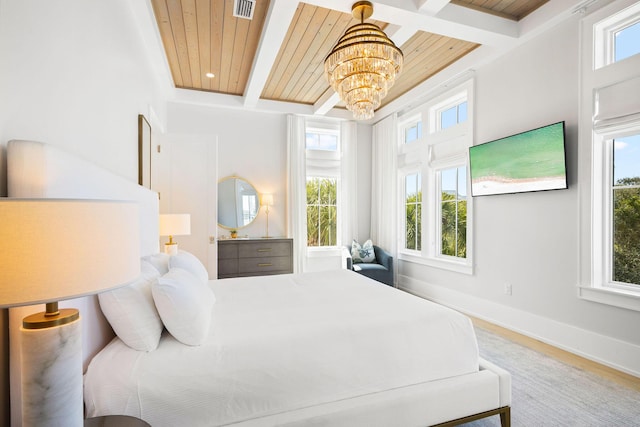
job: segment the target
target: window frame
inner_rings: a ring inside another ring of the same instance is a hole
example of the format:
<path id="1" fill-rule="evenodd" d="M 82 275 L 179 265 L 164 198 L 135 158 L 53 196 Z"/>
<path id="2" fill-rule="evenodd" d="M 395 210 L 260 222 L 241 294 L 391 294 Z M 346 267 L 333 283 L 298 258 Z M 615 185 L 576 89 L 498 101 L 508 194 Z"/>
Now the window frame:
<path id="1" fill-rule="evenodd" d="M 584 184 L 580 190 L 580 244 L 578 297 L 586 300 L 640 312 L 640 287 L 612 281 L 612 254 L 613 234 L 612 211 L 613 205 L 610 183 L 613 164 L 612 159 L 611 140 L 637 133 L 640 126 L 640 113 L 622 111 L 608 112 L 602 117 L 598 116 L 604 107 L 608 111 L 607 97 L 603 98 L 598 94 L 613 87 L 623 87 L 640 77 L 640 53 L 616 62 L 611 62 L 614 54 L 612 39 L 616 31 L 640 19 L 640 4 L 632 0 L 621 0 L 604 6 L 581 20 L 580 112 L 579 135 L 579 182 Z"/>
<path id="2" fill-rule="evenodd" d="M 469 191 L 469 182 L 466 162 L 459 162 L 458 164 L 439 168 L 436 171 L 436 176 L 437 178 L 436 185 L 438 195 L 437 216 L 436 222 L 440 225 L 436 228 L 438 232 L 436 237 L 437 241 L 437 249 L 436 256 L 454 262 L 459 262 L 462 260 L 466 260 L 466 255 L 464 258 L 445 254 L 442 253 L 442 218 L 443 204 L 441 194 L 442 196 L 442 180 L 441 176 L 443 171 L 455 169 L 456 171 L 461 168 L 465 169 L 467 178 L 465 182 L 466 194 L 466 201 L 468 207 L 470 198 Z M 458 221 L 457 208 L 456 206 L 456 221 Z M 456 204 L 459 203 L 460 199 L 456 199 Z M 465 253 L 468 253 L 468 246 L 465 250 Z M 456 184 L 458 184 L 458 177 L 456 177 Z M 468 225 L 467 227 L 466 234 L 468 234 Z M 456 191 L 457 191 L 458 186 L 456 185 Z"/>
<path id="3" fill-rule="evenodd" d="M 420 250 L 416 249 L 411 249 L 406 247 L 406 230 L 407 226 L 406 221 L 406 178 L 411 175 L 419 175 L 421 193 L 420 208 L 421 215 L 420 222 L 421 226 L 424 227 L 424 177 L 420 167 L 404 168 L 399 174 L 403 177 L 401 180 L 401 186 L 399 194 L 402 194 L 403 201 L 399 218 L 402 218 L 401 225 L 403 232 L 402 244 L 398 246 L 402 252 L 406 252 L 415 256 L 421 256 L 422 250 L 424 246 L 424 230 L 420 230 Z"/>
<path id="4" fill-rule="evenodd" d="M 398 222 L 398 256 L 400 260 L 470 275 L 473 273 L 473 200 L 470 196 L 470 186 L 468 164 L 468 147 L 473 145 L 473 115 L 474 79 L 471 78 L 451 89 L 446 88 L 416 111 L 410 112 L 403 118 L 399 118 L 398 133 L 398 195 L 399 216 L 402 220 Z M 441 254 L 441 218 L 440 214 L 441 202 L 440 186 L 438 173 L 442 170 L 462 166 L 466 167 L 467 181 L 467 239 L 466 258 L 454 257 Z M 406 238 L 405 199 L 405 177 L 415 170 L 421 172 L 422 182 L 422 214 L 421 251 L 405 249 Z M 444 129 L 439 127 L 439 114 L 448 108 L 459 105 L 467 101 L 467 120 Z M 423 139 L 404 145 L 404 130 L 408 123 L 414 123 L 416 115 L 421 115 Z"/>

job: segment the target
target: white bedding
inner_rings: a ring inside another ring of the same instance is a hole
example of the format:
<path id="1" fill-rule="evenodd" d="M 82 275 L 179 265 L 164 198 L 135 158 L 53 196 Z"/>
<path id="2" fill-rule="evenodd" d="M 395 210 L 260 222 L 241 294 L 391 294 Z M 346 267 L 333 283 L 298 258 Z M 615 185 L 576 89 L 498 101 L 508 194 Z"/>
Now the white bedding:
<path id="1" fill-rule="evenodd" d="M 165 332 L 157 350 L 148 353 L 132 350 L 116 338 L 92 360 L 85 376 L 85 400 L 88 417 L 116 414 L 139 417 L 154 426 L 173 425 L 205 426 L 225 425 L 299 410 L 338 401 L 344 406 L 351 399 L 440 379 L 478 372 L 479 359 L 476 339 L 470 320 L 457 312 L 378 283 L 346 269 L 328 272 L 230 279 L 209 282 L 218 300 L 213 309 L 213 321 L 207 342 L 198 348 L 183 345 Z"/>

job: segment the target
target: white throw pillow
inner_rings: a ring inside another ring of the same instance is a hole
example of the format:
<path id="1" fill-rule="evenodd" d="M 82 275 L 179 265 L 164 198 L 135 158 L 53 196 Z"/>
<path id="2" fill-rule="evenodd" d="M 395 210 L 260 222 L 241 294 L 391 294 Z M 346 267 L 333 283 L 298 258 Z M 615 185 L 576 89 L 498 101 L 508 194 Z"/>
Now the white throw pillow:
<path id="1" fill-rule="evenodd" d="M 352 243 L 351 254 L 353 263 L 372 263 L 376 261 L 375 254 L 372 241 L 368 239 L 362 246 L 354 239 Z"/>
<path id="2" fill-rule="evenodd" d="M 98 295 L 100 306 L 105 316 L 120 339 L 131 348 L 141 351 L 151 351 L 156 349 L 163 329 L 163 325 L 153 300 L 151 288 L 153 283 L 160 275 L 151 263 L 141 260 L 141 275 L 128 285 L 109 291 L 104 292 Z"/>
<path id="3" fill-rule="evenodd" d="M 205 283 L 209 281 L 208 273 L 201 261 L 194 255 L 189 252 L 180 249 L 177 254 L 170 257 L 169 262 L 169 269 L 180 268 L 188 271 Z"/>
<path id="4" fill-rule="evenodd" d="M 171 268 L 168 273 L 158 278 L 152 286 L 153 298 L 163 323 L 169 332 L 179 341 L 188 345 L 199 345 L 203 343 L 207 335 L 211 322 L 212 310 L 215 300 L 215 296 L 207 284 L 183 268 Z"/>
<path id="5" fill-rule="evenodd" d="M 156 268 L 160 275 L 166 274 L 169 270 L 169 263 L 170 255 L 163 253 L 156 253 L 158 254 L 149 255 L 142 258 L 144 260 L 148 262 Z"/>

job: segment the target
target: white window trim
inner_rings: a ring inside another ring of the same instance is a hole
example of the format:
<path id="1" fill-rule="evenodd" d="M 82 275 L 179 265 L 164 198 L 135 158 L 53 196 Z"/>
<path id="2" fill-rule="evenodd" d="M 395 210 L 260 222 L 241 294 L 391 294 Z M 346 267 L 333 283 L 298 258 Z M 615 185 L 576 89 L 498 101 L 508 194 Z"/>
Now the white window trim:
<path id="1" fill-rule="evenodd" d="M 405 261 L 469 275 L 473 275 L 473 199 L 470 195 L 470 182 L 467 178 L 467 257 L 464 259 L 438 254 L 440 234 L 439 225 L 440 196 L 436 193 L 439 187 L 437 172 L 441 170 L 466 165 L 469 178 L 467 148 L 473 144 L 473 117 L 474 81 L 471 79 L 445 92 L 421 106 L 423 138 L 408 144 L 404 144 L 404 135 L 402 126 L 412 122 L 416 113 L 410 113 L 406 119 L 400 121 L 398 161 L 399 194 L 403 199 L 398 218 L 404 218 L 405 177 L 413 171 L 422 172 L 422 231 L 421 251 L 409 250 L 405 248 L 405 220 L 399 221 L 398 259 Z M 442 110 L 458 104 L 467 100 L 467 120 L 445 129 L 439 129 L 437 117 Z M 436 151 L 440 153 L 438 158 L 434 158 Z"/>
<path id="2" fill-rule="evenodd" d="M 640 77 L 640 54 L 612 64 L 613 54 L 607 54 L 613 44 L 612 34 L 640 16 L 640 4 L 633 0 L 620 0 L 605 6 L 582 19 L 581 79 L 580 146 L 580 157 L 589 160 L 581 162 L 579 170 L 579 181 L 589 187 L 581 192 L 581 233 L 580 282 L 578 286 L 578 296 L 583 299 L 640 312 L 640 288 L 610 281 L 611 268 L 611 208 L 609 179 L 611 164 L 610 153 L 607 149 L 609 140 L 637 132 L 640 121 L 633 117 L 630 121 L 614 120 L 608 125 L 595 128 L 593 119 L 597 101 L 593 96 L 599 89 L 635 78 Z"/>
<path id="3" fill-rule="evenodd" d="M 403 167 L 398 172 L 398 194 L 403 196 L 398 213 L 397 218 L 401 218 L 397 225 L 401 228 L 402 232 L 397 234 L 399 237 L 397 245 L 398 251 L 398 255 L 404 254 L 411 255 L 415 257 L 421 257 L 424 246 L 424 232 L 422 233 L 421 250 L 410 249 L 406 248 L 406 211 L 406 177 L 413 174 L 421 174 L 421 189 L 422 193 L 421 208 L 422 215 L 421 222 L 424 227 L 424 199 L 425 195 L 424 191 L 425 179 L 420 163 L 415 163 L 410 166 Z"/>

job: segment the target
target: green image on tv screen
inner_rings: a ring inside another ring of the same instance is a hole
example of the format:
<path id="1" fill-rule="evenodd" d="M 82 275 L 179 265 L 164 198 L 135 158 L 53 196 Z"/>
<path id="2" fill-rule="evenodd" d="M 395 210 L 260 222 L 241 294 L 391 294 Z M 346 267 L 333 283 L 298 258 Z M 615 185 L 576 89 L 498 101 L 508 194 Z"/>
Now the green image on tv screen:
<path id="1" fill-rule="evenodd" d="M 567 189 L 565 154 L 564 121 L 553 124 L 482 144 L 470 147 L 469 154 L 472 194 L 474 196 L 560 189 Z"/>

